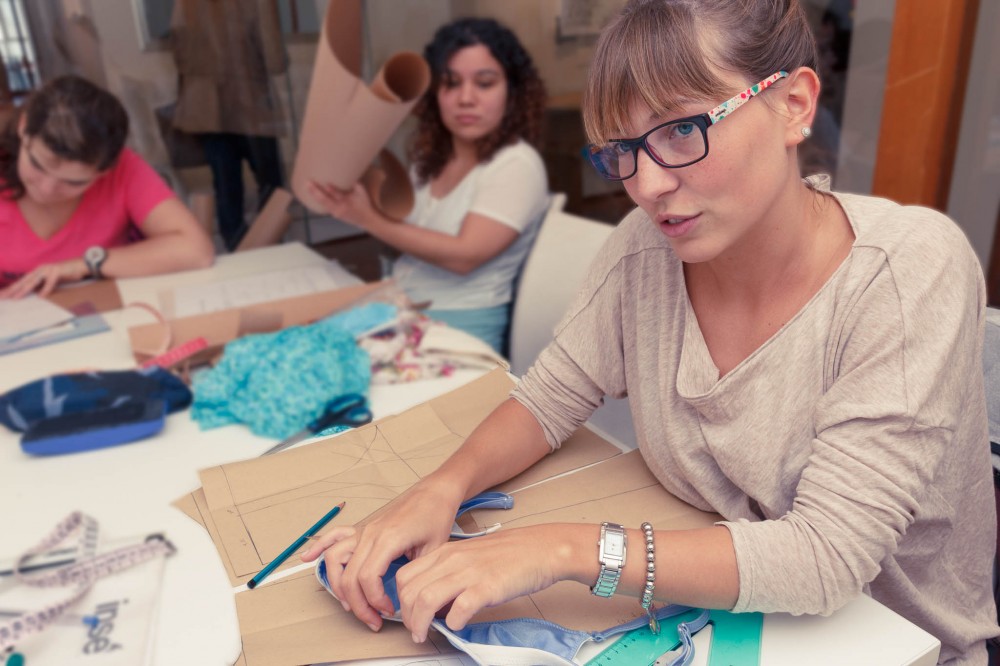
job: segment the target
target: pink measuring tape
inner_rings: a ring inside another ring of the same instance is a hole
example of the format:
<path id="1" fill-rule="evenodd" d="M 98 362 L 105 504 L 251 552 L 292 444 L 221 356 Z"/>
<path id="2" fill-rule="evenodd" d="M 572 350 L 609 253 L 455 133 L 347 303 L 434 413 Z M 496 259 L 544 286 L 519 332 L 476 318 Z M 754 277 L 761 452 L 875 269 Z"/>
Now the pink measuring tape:
<path id="1" fill-rule="evenodd" d="M 207 340 L 203 337 L 199 337 L 172 348 L 160 355 L 149 359 L 140 365 L 144 368 L 156 366 L 166 369 L 208 347 Z"/>
<path id="2" fill-rule="evenodd" d="M 94 519 L 80 512 L 74 512 L 58 524 L 52 533 L 16 560 L 13 573 L 21 584 L 40 588 L 75 587 L 65 599 L 35 611 L 31 611 L 0 623 L 0 655 L 10 651 L 25 636 L 42 631 L 85 595 L 98 579 L 132 567 L 157 557 L 170 555 L 175 552 L 174 546 L 161 535 L 148 536 L 145 542 L 122 547 L 100 555 L 95 555 L 97 544 L 97 524 Z M 21 571 L 32 557 L 44 554 L 63 543 L 74 533 L 78 533 L 78 552 L 80 556 L 74 563 L 50 571 L 28 574 Z"/>

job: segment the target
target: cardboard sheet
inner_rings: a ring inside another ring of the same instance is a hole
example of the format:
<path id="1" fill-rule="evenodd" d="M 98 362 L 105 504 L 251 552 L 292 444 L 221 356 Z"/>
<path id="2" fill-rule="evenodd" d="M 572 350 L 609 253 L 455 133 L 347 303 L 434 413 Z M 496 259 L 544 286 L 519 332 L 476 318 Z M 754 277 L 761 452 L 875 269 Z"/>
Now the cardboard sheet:
<path id="1" fill-rule="evenodd" d="M 430 67 L 418 53 L 402 52 L 390 58 L 381 68 L 370 86 L 360 79 L 362 46 L 362 10 L 360 0 L 331 0 L 328 5 L 316 56 L 291 182 L 296 197 L 313 212 L 323 212 L 322 208 L 308 193 L 307 182 L 313 180 L 346 189 L 363 179 L 374 204 L 389 217 L 402 220 L 413 206 L 413 191 L 406 172 L 394 156 L 382 148 L 430 84 Z M 381 161 L 377 172 L 364 175 L 376 157 Z"/>
<path id="2" fill-rule="evenodd" d="M 646 520 L 659 529 L 690 529 L 709 526 L 722 518 L 716 514 L 699 511 L 668 493 L 648 469 L 638 451 L 631 452 L 515 493 L 515 506 L 509 511 L 484 510 L 472 512 L 472 519 L 480 529 L 500 521 L 508 528 L 558 522 L 579 523 L 594 525 L 604 521 L 617 522 L 627 527 L 637 527 Z M 593 631 L 625 622 L 644 613 L 636 600 L 628 597 L 597 598 L 583 586 L 565 581 L 529 596 L 530 608 L 517 608 L 517 614 L 512 614 L 506 605 L 479 614 L 477 621 L 523 616 L 538 617 L 574 629 Z"/>
<path id="3" fill-rule="evenodd" d="M 372 634 L 325 592 L 310 570 L 294 574 L 273 584 L 237 595 L 237 607 L 247 665 L 287 665 L 377 657 L 420 657 L 453 651 L 437 632 L 432 631 L 426 644 L 414 644 L 405 628 L 390 622 L 377 634 Z M 593 525 L 603 520 L 617 521 L 634 528 L 647 519 L 659 529 L 680 529 L 710 526 L 720 516 L 699 511 L 669 495 L 647 469 L 639 453 L 635 450 L 514 493 L 516 503 L 512 510 L 473 511 L 473 522 L 482 528 L 501 520 L 506 528 L 553 522 L 577 522 Z M 585 587 L 566 580 L 537 593 L 479 612 L 473 622 L 532 617 L 555 622 L 569 628 L 592 631 L 622 623 L 644 614 L 636 599 L 625 597 L 597 598 Z"/>
<path id="4" fill-rule="evenodd" d="M 267 332 L 291 326 L 309 323 L 357 303 L 365 298 L 375 297 L 379 290 L 390 285 L 389 280 L 311 294 L 258 304 L 132 327 L 128 330 L 131 347 L 137 362 L 141 363 L 160 353 L 166 340 L 169 348 L 203 336 L 209 344 L 192 362 L 196 363 L 217 354 L 226 343 L 246 333 Z"/>
<path id="5" fill-rule="evenodd" d="M 240 252 L 276 244 L 281 240 L 292 220 L 288 209 L 292 201 L 292 194 L 283 188 L 278 187 L 272 192 L 267 201 L 253 221 L 245 235 L 240 241 L 235 251 Z"/>
<path id="6" fill-rule="evenodd" d="M 220 551 L 220 555 L 234 585 L 244 583 L 335 504 L 346 500 L 346 507 L 335 522 L 348 525 L 362 522 L 443 462 L 496 406 L 505 400 L 514 384 L 502 370 L 496 370 L 468 385 L 402 413 L 337 436 L 270 456 L 209 468 L 200 473 L 203 488 L 193 497 L 205 525 Z M 515 489 L 620 454 L 621 450 L 583 428 L 559 451 L 504 485 Z M 278 571 L 299 565 L 292 557 Z"/>
<path id="7" fill-rule="evenodd" d="M 387 622 L 379 633 L 375 634 L 343 609 L 319 584 L 311 570 L 237 595 L 236 602 L 243 644 L 243 652 L 247 666 L 289 666 L 355 659 L 395 656 L 423 657 L 451 653 L 455 651 L 440 634 L 433 631 L 424 644 L 414 644 L 408 630 L 400 623 Z"/>
<path id="8" fill-rule="evenodd" d="M 174 504 L 208 529 L 234 585 L 243 583 L 333 505 L 345 499 L 348 505 L 334 524 L 353 524 L 364 520 L 436 466 L 460 444 L 492 409 L 506 398 L 513 385 L 506 373 L 497 370 L 466 386 L 400 414 L 344 434 L 272 456 L 202 470 L 202 488 Z M 516 497 L 513 509 L 474 511 L 462 523 L 468 531 L 501 522 L 507 528 L 553 522 L 597 523 L 608 519 L 634 528 L 647 519 L 659 529 L 683 529 L 710 525 L 720 517 L 691 508 L 665 491 L 648 469 L 637 451 L 625 453 L 583 427 L 554 454 L 500 487 Z M 376 635 L 360 624 L 318 584 L 311 569 L 299 571 L 236 596 L 246 666 L 281 666 L 377 657 L 424 657 L 454 652 L 443 638 L 432 631 L 429 641 L 417 646 L 403 626 L 389 623 Z M 599 599 L 577 583 L 563 582 L 537 593 L 479 613 L 474 622 L 533 616 L 585 631 L 606 628 L 643 614 L 635 598 Z M 301 566 L 294 556 L 278 570 Z"/>
<path id="9" fill-rule="evenodd" d="M 48 296 L 49 300 L 79 315 L 84 315 L 96 312 L 101 313 L 121 309 L 123 303 L 115 280 L 93 280 L 75 284 L 63 285 Z"/>

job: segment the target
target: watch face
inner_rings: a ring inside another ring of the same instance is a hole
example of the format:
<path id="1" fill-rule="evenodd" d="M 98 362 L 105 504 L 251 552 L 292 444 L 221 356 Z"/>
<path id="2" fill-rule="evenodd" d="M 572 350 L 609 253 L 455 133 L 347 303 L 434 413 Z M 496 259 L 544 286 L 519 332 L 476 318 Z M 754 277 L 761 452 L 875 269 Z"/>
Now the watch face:
<path id="1" fill-rule="evenodd" d="M 91 263 L 97 263 L 103 261 L 106 255 L 104 248 L 98 246 L 94 246 L 87 249 L 85 253 L 85 260 Z"/>
<path id="2" fill-rule="evenodd" d="M 621 557 L 624 549 L 624 535 L 610 532 L 606 534 L 605 543 L 605 552 L 608 556 Z"/>

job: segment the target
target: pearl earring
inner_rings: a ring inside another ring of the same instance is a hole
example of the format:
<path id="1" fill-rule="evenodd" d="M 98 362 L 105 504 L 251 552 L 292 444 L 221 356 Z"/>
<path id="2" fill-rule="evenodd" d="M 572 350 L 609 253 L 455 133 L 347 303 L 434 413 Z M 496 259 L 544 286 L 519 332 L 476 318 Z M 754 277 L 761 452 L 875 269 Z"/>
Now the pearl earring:
<path id="1" fill-rule="evenodd" d="M 812 132 L 810 127 L 806 126 L 805 126 L 801 128 L 801 133 L 803 137 L 807 139 L 811 136 Z"/>

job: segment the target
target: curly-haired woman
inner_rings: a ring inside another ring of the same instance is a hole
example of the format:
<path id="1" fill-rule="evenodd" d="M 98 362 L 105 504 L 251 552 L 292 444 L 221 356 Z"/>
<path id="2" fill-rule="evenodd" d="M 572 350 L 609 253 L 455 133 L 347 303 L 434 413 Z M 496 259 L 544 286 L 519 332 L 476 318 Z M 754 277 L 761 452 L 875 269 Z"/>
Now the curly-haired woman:
<path id="1" fill-rule="evenodd" d="M 469 18 L 455 21 L 440 28 L 423 52 L 432 69 L 432 86 L 418 106 L 419 128 L 411 148 L 412 176 L 417 187 L 415 207 L 403 225 L 377 212 L 361 185 L 343 193 L 332 185 L 312 184 L 312 193 L 334 217 L 355 225 L 401 252 L 392 272 L 414 302 L 431 301 L 430 316 L 480 337 L 501 352 L 504 346 L 515 279 L 530 248 L 548 201 L 546 172 L 541 158 L 532 145 L 539 142 L 545 98 L 544 87 L 529 55 L 510 30 L 491 19 Z"/>

